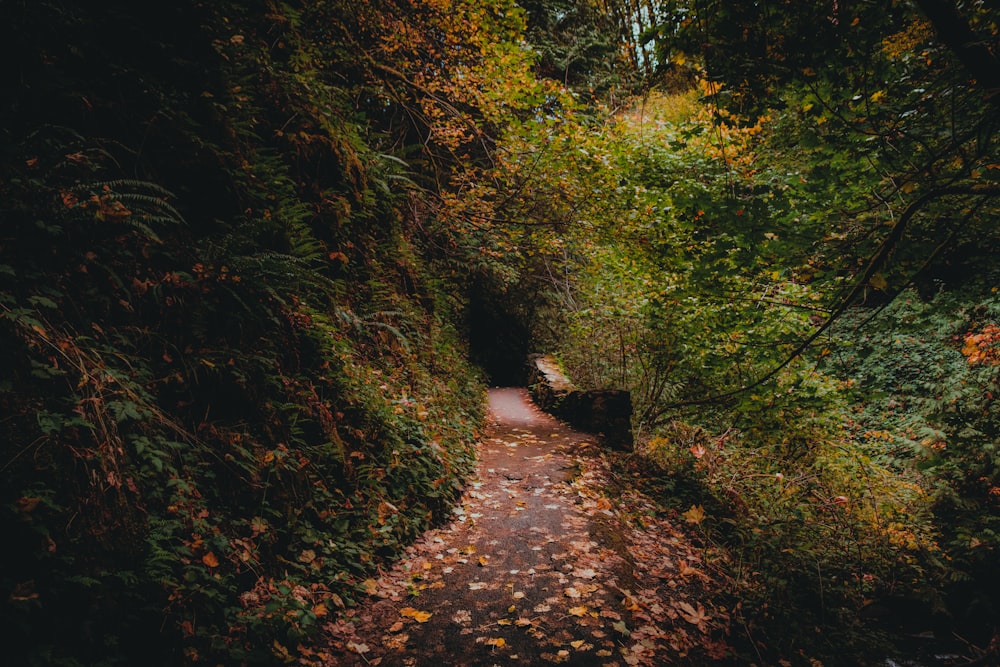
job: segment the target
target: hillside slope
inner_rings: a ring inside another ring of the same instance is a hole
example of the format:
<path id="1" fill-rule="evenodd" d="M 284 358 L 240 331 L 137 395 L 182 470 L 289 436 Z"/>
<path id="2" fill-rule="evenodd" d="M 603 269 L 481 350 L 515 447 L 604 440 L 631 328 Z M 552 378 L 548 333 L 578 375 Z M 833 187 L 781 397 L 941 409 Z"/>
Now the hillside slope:
<path id="1" fill-rule="evenodd" d="M 18 639 L 6 647 L 11 664 L 270 663 L 287 655 L 320 617 L 350 602 L 360 581 L 443 514 L 473 464 L 472 444 L 482 415 L 483 394 L 478 372 L 466 363 L 461 331 L 468 278 L 466 250 L 434 213 L 434 203 L 459 168 L 470 168 L 488 156 L 480 139 L 449 136 L 448 130 L 480 122 L 473 99 L 460 110 L 438 98 L 424 62 L 476 71 L 489 52 L 460 55 L 475 37 L 501 48 L 519 29 L 518 16 L 476 19 L 473 33 L 461 32 L 476 3 L 411 7 L 406 2 L 234 3 L 104 4 L 53 1 L 4 4 L 3 43 L 7 49 L 0 116 L 0 525 L 8 544 L 0 577 L 0 622 Z"/>

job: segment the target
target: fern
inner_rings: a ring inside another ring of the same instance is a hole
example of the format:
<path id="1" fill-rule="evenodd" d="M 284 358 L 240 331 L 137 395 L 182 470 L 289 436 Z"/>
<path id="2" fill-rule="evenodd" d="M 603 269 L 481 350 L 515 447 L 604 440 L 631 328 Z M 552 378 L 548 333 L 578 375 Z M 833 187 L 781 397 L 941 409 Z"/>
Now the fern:
<path id="1" fill-rule="evenodd" d="M 135 179 L 117 179 L 89 183 L 76 187 L 73 192 L 86 198 L 80 205 L 84 209 L 96 209 L 95 215 L 102 219 L 111 218 L 136 230 L 143 236 L 157 243 L 164 243 L 153 226 L 164 226 L 181 225 L 185 223 L 183 215 L 166 200 L 173 197 L 169 191 L 156 183 Z"/>

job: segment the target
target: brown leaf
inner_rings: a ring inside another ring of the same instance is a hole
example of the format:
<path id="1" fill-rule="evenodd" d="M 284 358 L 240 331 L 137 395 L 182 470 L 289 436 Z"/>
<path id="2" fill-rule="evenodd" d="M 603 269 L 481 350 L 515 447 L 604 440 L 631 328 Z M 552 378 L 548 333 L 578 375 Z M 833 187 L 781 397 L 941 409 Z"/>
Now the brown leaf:
<path id="1" fill-rule="evenodd" d="M 682 601 L 676 603 L 676 607 L 679 609 L 681 617 L 686 621 L 697 626 L 701 627 L 705 621 L 710 620 L 710 615 L 707 614 L 702 604 L 698 603 L 697 609 L 687 602 Z"/>

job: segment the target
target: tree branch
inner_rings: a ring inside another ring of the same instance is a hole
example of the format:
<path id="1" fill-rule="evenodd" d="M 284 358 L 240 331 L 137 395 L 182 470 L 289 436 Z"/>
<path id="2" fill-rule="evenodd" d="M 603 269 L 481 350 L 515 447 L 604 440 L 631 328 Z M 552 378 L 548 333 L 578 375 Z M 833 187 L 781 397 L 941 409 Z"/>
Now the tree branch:
<path id="1" fill-rule="evenodd" d="M 1000 187 L 970 186 L 950 186 L 931 191 L 910 203 L 900 216 L 860 277 L 850 291 L 817 329 L 804 340 L 778 365 L 750 384 L 731 390 L 702 398 L 678 402 L 664 406 L 663 410 L 714 403 L 730 398 L 760 386 L 773 378 L 807 350 L 854 302 L 862 293 L 871 280 L 885 265 L 890 255 L 901 240 L 907 226 L 916 214 L 932 201 L 943 197 L 960 195 L 994 197 L 1000 196 Z"/>
<path id="2" fill-rule="evenodd" d="M 971 28 L 968 23 L 960 14 L 956 2 L 947 0 L 915 0 L 917 4 L 931 22 L 941 42 L 953 52 L 968 72 L 975 80 L 976 87 L 984 90 L 987 101 L 996 106 L 1000 106 L 1000 59 Z"/>

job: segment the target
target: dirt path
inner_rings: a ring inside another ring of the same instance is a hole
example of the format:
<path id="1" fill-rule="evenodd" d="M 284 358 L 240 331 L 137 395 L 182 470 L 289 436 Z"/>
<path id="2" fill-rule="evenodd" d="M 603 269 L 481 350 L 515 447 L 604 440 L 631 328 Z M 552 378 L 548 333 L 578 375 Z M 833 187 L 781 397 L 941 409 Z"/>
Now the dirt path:
<path id="1" fill-rule="evenodd" d="M 724 613 L 703 602 L 708 579 L 699 554 L 669 522 L 656 517 L 651 505 L 630 491 L 613 487 L 606 460 L 589 439 L 534 408 L 523 389 L 494 389 L 489 396 L 494 425 L 482 443 L 478 468 L 452 523 L 428 532 L 389 573 L 368 583 L 371 600 L 326 627 L 324 652 L 334 651 L 332 665 L 532 665 L 554 663 L 577 665 L 626 665 L 705 664 L 727 653 L 721 629 L 726 626 Z"/>

